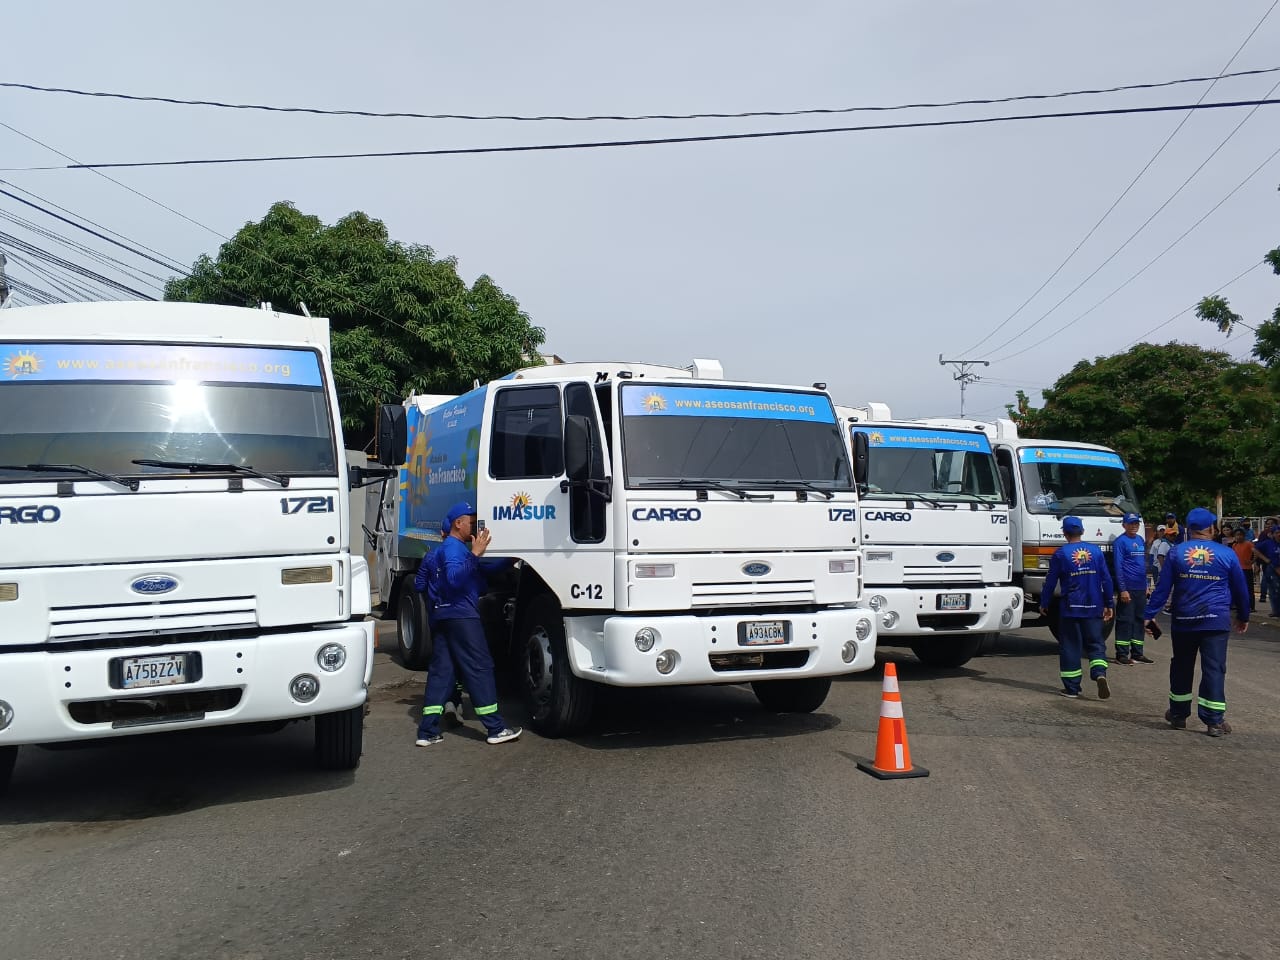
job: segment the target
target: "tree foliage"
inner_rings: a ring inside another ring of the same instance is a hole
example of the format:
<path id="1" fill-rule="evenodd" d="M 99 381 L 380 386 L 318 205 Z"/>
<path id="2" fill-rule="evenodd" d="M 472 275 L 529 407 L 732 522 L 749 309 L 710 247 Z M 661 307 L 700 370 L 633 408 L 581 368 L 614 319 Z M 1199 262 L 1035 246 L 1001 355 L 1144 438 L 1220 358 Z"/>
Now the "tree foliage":
<path id="1" fill-rule="evenodd" d="M 470 287 L 459 277 L 455 258 L 439 258 L 429 246 L 392 241 L 384 224 L 357 210 L 329 226 L 283 202 L 274 204 L 259 223 L 248 223 L 220 249 L 216 259 L 203 254 L 194 264 L 191 276 L 168 282 L 165 299 L 254 307 L 267 300 L 283 311 L 297 311 L 303 302 L 313 315 L 330 317 L 333 366 L 348 445 L 359 446 L 372 434 L 376 404 L 400 400 L 409 393 L 458 393 L 537 360 L 544 333 L 488 276 L 480 276 Z"/>
<path id="2" fill-rule="evenodd" d="M 1139 344 L 1125 353 L 1080 362 L 1044 393 L 1044 405 L 1036 409 L 1020 394 L 1017 410 L 1011 404 L 1010 413 L 1026 436 L 1097 443 L 1114 448 L 1124 456 L 1140 499 L 1149 516 L 1169 509 L 1182 514 L 1192 506 L 1212 504 L 1217 493 L 1222 491 L 1225 509 L 1232 513 L 1257 515 L 1277 508 L 1273 484 L 1259 479 L 1276 468 L 1275 444 L 1268 442 L 1278 423 L 1266 369 L 1256 363 L 1234 361 L 1225 353 L 1177 343 L 1163 345 Z"/>

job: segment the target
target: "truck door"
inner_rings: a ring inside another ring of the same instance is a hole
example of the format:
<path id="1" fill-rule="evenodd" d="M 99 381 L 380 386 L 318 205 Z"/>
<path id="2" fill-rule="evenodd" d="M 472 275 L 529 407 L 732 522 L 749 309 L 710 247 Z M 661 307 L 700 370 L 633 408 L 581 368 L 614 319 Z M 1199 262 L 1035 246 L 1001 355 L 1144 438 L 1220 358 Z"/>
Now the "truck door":
<path id="1" fill-rule="evenodd" d="M 1022 519 L 1021 500 L 1018 490 L 1021 480 L 1018 467 L 1010 447 L 996 446 L 995 451 L 998 468 L 1010 502 L 1009 520 L 1013 570 L 1016 574 L 1023 571 L 1022 536 L 1025 526 Z"/>

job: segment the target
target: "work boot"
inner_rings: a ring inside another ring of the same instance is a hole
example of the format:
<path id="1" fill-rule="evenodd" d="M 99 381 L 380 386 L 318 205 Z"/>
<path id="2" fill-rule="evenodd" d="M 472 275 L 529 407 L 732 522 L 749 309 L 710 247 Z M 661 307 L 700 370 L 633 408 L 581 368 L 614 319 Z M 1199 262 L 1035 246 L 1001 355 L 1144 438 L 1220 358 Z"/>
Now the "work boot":
<path id="1" fill-rule="evenodd" d="M 1121 665 L 1132 665 L 1134 661 L 1130 656 L 1126 656 L 1124 657 L 1117 657 L 1114 662 Z"/>
<path id="2" fill-rule="evenodd" d="M 1133 658 L 1134 662 L 1147 664 L 1154 663 L 1153 659 L 1148 657 L 1144 654 L 1138 654 Z"/>
<path id="3" fill-rule="evenodd" d="M 1187 718 L 1175 715 L 1171 709 L 1166 711 L 1164 718 L 1169 724 L 1172 729 L 1185 729 L 1187 724 Z"/>
<path id="4" fill-rule="evenodd" d="M 1208 736 L 1216 738 L 1232 733 L 1232 729 L 1229 723 L 1224 720 L 1220 724 L 1214 725 L 1207 725 L 1206 732 Z"/>

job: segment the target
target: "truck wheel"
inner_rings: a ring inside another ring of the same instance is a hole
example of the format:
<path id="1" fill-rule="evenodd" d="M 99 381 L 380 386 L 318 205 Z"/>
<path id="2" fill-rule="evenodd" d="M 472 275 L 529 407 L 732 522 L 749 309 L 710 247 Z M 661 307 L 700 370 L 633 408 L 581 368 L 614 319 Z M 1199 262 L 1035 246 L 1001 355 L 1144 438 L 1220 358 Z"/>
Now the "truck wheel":
<path id="1" fill-rule="evenodd" d="M 421 593 L 414 588 L 412 582 L 408 581 L 401 587 L 397 609 L 398 648 L 402 665 L 411 670 L 425 670 L 432 652 L 432 639 L 427 619 L 426 603 Z"/>
<path id="2" fill-rule="evenodd" d="M 5 793 L 10 782 L 19 749 L 17 746 L 0 747 L 0 797 Z"/>
<path id="3" fill-rule="evenodd" d="M 334 770 L 353 770 L 359 765 L 362 752 L 364 713 L 365 708 L 363 704 L 350 709 L 315 717 L 315 755 L 317 764 L 323 769 Z"/>
<path id="4" fill-rule="evenodd" d="M 811 713 L 823 704 L 831 688 L 832 682 L 830 677 L 758 681 L 751 684 L 752 689 L 761 705 L 766 709 L 774 712 L 795 713 Z"/>
<path id="5" fill-rule="evenodd" d="M 968 634 L 951 637 L 932 637 L 920 640 L 910 646 L 912 651 L 923 664 L 932 668 L 951 669 L 961 667 L 977 654 L 983 638 L 983 634 Z"/>
<path id="6" fill-rule="evenodd" d="M 553 597 L 543 594 L 534 599 L 523 618 L 520 633 L 522 648 L 518 648 L 517 662 L 525 704 L 533 726 L 539 733 L 549 737 L 567 736 L 582 730 L 589 722 L 594 705 L 596 691 L 593 684 L 574 675 L 568 661 L 562 610 Z"/>

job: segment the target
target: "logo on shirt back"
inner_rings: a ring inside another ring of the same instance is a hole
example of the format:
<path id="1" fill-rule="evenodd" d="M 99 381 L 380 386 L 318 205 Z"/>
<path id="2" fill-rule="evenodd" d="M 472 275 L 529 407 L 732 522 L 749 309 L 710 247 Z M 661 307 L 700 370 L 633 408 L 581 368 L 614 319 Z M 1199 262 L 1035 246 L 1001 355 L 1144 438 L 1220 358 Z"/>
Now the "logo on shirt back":
<path id="1" fill-rule="evenodd" d="M 1198 546 L 1188 551 L 1186 557 L 1187 564 L 1191 567 L 1200 567 L 1210 565 L 1213 561 L 1214 555 L 1210 548 L 1203 546 Z"/>
<path id="2" fill-rule="evenodd" d="M 1091 559 L 1091 555 L 1090 551 L 1082 547 L 1072 552 L 1071 557 L 1072 561 L 1077 567 L 1081 567 L 1089 563 Z"/>

